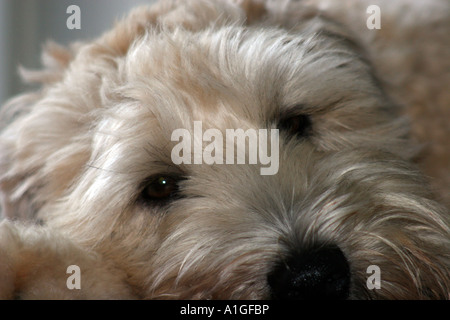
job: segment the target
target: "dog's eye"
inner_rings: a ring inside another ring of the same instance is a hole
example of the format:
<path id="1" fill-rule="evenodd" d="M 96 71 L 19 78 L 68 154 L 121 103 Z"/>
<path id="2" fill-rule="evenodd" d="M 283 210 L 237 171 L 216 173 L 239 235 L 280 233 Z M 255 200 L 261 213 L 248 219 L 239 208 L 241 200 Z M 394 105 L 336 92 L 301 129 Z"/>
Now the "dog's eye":
<path id="1" fill-rule="evenodd" d="M 171 176 L 172 175 L 158 175 L 148 179 L 142 192 L 142 199 L 147 202 L 157 202 L 169 200 L 177 196 L 179 189 L 179 181 L 183 179 L 183 178 Z"/>
<path id="2" fill-rule="evenodd" d="M 284 131 L 290 135 L 295 136 L 301 138 L 309 136 L 311 132 L 312 124 L 310 116 L 305 114 L 295 115 L 285 116 L 281 117 L 278 123 L 278 128 L 283 131 Z"/>

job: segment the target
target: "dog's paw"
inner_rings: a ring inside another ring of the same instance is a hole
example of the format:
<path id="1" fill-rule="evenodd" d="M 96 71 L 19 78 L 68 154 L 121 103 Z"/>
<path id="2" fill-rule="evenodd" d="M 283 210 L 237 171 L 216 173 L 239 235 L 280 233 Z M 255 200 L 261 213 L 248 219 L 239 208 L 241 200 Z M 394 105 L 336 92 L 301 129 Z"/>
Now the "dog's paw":
<path id="1" fill-rule="evenodd" d="M 111 264 L 102 260 L 100 256 L 83 248 L 60 234 L 44 227 L 32 226 L 26 226 L 3 220 L 0 224 L 0 299 L 120 299 L 133 298 L 130 287 L 126 283 L 124 274 L 118 270 Z"/>

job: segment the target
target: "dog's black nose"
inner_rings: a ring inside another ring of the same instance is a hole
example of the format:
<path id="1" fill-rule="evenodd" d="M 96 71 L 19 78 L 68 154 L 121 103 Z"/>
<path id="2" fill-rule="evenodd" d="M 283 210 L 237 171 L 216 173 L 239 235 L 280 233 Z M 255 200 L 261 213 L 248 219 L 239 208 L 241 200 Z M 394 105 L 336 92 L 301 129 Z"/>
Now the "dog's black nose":
<path id="1" fill-rule="evenodd" d="M 346 258 L 341 250 L 334 246 L 330 246 L 309 250 L 292 256 L 280 263 L 268 276 L 268 283 L 271 290 L 272 298 L 277 299 L 348 299 L 350 283 L 350 269 Z"/>

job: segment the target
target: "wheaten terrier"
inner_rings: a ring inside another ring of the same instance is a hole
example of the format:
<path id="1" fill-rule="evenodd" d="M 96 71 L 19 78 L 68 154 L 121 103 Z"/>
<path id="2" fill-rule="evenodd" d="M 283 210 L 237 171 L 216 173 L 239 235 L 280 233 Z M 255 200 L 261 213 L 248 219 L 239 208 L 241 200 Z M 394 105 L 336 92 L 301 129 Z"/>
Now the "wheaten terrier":
<path id="1" fill-rule="evenodd" d="M 4 220 L 0 225 L 0 298 L 155 298 L 221 299 L 252 298 L 448 299 L 450 294 L 449 149 L 449 4 L 446 0 L 372 1 L 164 0 L 154 6 L 139 8 L 97 40 L 65 48 L 48 43 L 43 55 L 44 71 L 23 71 L 25 80 L 42 83 L 41 90 L 12 98 L 3 109 L 2 121 L 5 125 L 0 138 L 0 182 Z M 240 145 L 226 136 L 231 129 L 246 133 Z M 270 166 L 264 156 L 274 155 L 272 172 L 262 172 Z M 275 132 L 274 139 L 260 139 L 263 133 Z M 256 140 L 258 157 L 251 152 Z"/>

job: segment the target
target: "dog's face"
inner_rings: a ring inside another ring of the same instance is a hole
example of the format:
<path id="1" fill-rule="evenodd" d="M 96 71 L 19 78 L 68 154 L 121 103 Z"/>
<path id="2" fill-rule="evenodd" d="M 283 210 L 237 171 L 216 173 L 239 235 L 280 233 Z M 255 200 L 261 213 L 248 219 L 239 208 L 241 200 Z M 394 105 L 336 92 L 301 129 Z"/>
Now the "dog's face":
<path id="1" fill-rule="evenodd" d="M 446 245 L 446 226 L 426 192 L 416 186 L 423 184 L 420 176 L 405 163 L 410 153 L 401 122 L 394 119 L 392 106 L 375 79 L 370 66 L 352 40 L 339 33 L 332 33 L 317 20 L 303 30 L 249 26 L 237 15 L 199 30 L 178 28 L 152 29 L 134 38 L 123 53 L 104 44 L 119 39 L 119 32 L 110 34 L 101 42 L 83 46 L 58 81 L 48 86 L 29 114 L 21 118 L 3 137 L 20 137 L 3 143 L 17 160 L 3 179 L 3 189 L 10 192 L 6 202 L 12 207 L 25 207 L 51 226 L 62 230 L 75 240 L 96 250 L 127 273 L 130 283 L 143 298 L 300 298 L 311 295 L 344 298 L 442 296 L 445 291 L 445 261 L 433 256 L 440 246 Z M 176 129 L 186 129 L 194 139 L 202 139 L 194 131 L 194 122 L 201 122 L 203 131 L 214 128 L 225 137 L 228 129 L 279 129 L 279 165 L 275 175 L 261 175 L 261 164 L 175 164 L 172 155 L 177 142 L 171 136 Z M 380 267 L 383 276 L 380 290 L 367 290 L 367 268 L 372 265 Z M 299 278 L 305 279 L 300 285 L 292 284 Z"/>

